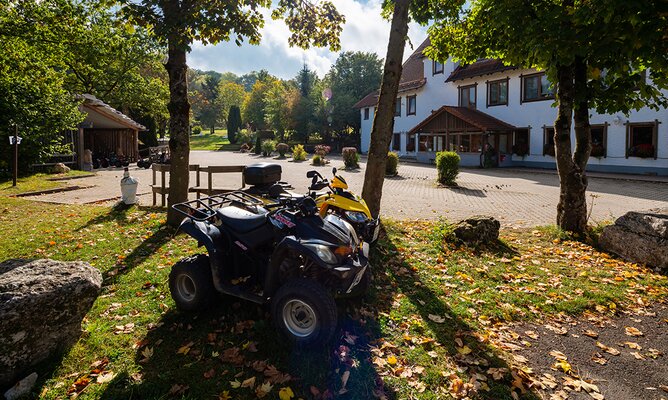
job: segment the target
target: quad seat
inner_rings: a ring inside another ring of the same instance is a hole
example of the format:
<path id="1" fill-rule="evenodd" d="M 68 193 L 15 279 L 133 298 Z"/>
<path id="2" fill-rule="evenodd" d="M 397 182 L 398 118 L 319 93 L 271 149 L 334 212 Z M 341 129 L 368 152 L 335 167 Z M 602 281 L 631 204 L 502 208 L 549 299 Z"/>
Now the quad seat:
<path id="1" fill-rule="evenodd" d="M 221 222 L 234 231 L 241 233 L 246 233 L 261 227 L 266 221 L 266 214 L 256 214 L 235 206 L 229 206 L 218 209 L 216 213 Z"/>

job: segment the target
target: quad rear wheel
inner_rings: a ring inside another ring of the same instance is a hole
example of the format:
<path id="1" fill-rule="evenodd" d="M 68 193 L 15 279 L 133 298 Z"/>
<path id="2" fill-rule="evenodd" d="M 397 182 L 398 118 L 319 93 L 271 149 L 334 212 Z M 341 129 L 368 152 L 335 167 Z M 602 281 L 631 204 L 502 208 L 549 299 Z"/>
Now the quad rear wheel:
<path id="1" fill-rule="evenodd" d="M 337 311 L 336 304 L 331 294 L 326 291 L 322 286 L 315 282 L 310 280 L 300 278 L 289 281 L 280 288 L 273 297 L 271 305 L 271 312 L 274 323 L 281 332 L 295 345 L 302 347 L 307 347 L 328 342 L 332 337 L 335 331 L 337 322 Z"/>
<path id="2" fill-rule="evenodd" d="M 185 258 L 174 264 L 170 272 L 169 281 L 170 293 L 179 310 L 188 311 L 195 311 L 207 308 L 211 303 L 215 294 L 209 260 L 208 256 L 202 254 Z"/>

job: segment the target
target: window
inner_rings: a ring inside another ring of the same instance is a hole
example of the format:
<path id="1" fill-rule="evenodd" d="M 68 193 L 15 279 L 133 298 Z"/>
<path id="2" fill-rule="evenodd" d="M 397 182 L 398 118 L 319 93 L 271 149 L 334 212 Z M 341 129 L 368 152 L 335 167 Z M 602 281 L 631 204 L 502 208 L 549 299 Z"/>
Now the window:
<path id="1" fill-rule="evenodd" d="M 448 139 L 447 150 L 451 151 L 455 151 L 461 153 L 480 153 L 482 144 L 482 134 L 451 134 Z"/>
<path id="2" fill-rule="evenodd" d="M 407 106 L 407 115 L 415 115 L 416 113 L 416 96 L 414 95 L 412 96 L 407 96 L 407 103 L 406 108 Z"/>
<path id="3" fill-rule="evenodd" d="M 529 154 L 529 148 L 530 150 L 529 141 L 530 136 L 529 133 L 529 129 L 517 129 L 514 134 L 513 149 L 512 147 L 513 154 L 523 157 Z"/>
<path id="4" fill-rule="evenodd" d="M 439 152 L 445 150 L 445 135 L 439 135 L 421 134 L 419 138 L 419 151 L 426 152 Z"/>
<path id="5" fill-rule="evenodd" d="M 400 117 L 401 115 L 401 97 L 398 97 L 395 104 L 395 112 L 394 116 L 396 117 Z"/>
<path id="6" fill-rule="evenodd" d="M 592 125 L 591 128 L 592 147 L 590 157 L 595 157 L 599 158 L 607 156 L 607 124 L 603 125 Z"/>
<path id="7" fill-rule="evenodd" d="M 462 107 L 466 107 L 476 109 L 476 85 L 470 85 L 468 86 L 460 87 L 459 105 Z"/>
<path id="8" fill-rule="evenodd" d="M 554 157 L 555 155 L 555 147 L 554 136 L 555 132 L 553 127 L 544 127 L 544 142 L 543 155 L 546 155 Z"/>
<path id="9" fill-rule="evenodd" d="M 657 147 L 658 121 L 647 123 L 631 123 L 627 124 L 627 157 L 654 158 L 656 159 L 657 155 Z"/>
<path id="10" fill-rule="evenodd" d="M 364 120 L 368 120 L 369 118 L 370 110 L 368 107 L 364 109 Z"/>
<path id="11" fill-rule="evenodd" d="M 432 75 L 441 74 L 444 72 L 444 64 L 441 63 L 437 61 L 432 61 Z"/>
<path id="12" fill-rule="evenodd" d="M 401 143 L 401 134 L 399 133 L 395 133 L 393 134 L 392 149 L 394 151 L 400 151 Z"/>
<path id="13" fill-rule="evenodd" d="M 539 73 L 522 77 L 522 101 L 526 102 L 544 100 L 553 98 L 554 94 L 551 84 L 544 73 Z"/>
<path id="14" fill-rule="evenodd" d="M 487 106 L 508 105 L 508 79 L 504 79 L 502 80 L 488 82 Z"/>
<path id="15" fill-rule="evenodd" d="M 414 152 L 415 150 L 415 134 L 413 133 L 414 134 L 410 134 L 407 136 L 406 151 L 409 152 Z"/>

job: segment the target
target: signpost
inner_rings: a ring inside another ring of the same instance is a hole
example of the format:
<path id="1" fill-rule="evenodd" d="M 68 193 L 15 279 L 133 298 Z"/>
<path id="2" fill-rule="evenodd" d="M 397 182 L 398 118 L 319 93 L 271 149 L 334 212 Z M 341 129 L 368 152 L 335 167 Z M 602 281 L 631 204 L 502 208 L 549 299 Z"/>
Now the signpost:
<path id="1" fill-rule="evenodd" d="M 14 145 L 14 156 L 13 179 L 13 184 L 14 188 L 17 184 L 18 166 L 18 146 L 21 142 L 22 138 L 18 136 L 18 125 L 15 125 L 14 135 L 9 137 L 10 145 Z"/>

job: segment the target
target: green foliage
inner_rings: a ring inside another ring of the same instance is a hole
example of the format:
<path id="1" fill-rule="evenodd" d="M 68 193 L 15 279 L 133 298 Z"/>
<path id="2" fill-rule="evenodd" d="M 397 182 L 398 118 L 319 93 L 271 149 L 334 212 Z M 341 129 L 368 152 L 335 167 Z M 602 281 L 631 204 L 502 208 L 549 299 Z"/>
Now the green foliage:
<path id="1" fill-rule="evenodd" d="M 202 127 L 198 125 L 194 125 L 196 126 L 193 126 L 191 131 L 193 135 L 197 135 L 201 134 L 202 131 Z"/>
<path id="2" fill-rule="evenodd" d="M 261 136 L 256 134 L 254 150 L 254 153 L 259 155 L 261 152 L 262 141 Z"/>
<path id="3" fill-rule="evenodd" d="M 236 142 L 240 144 L 248 144 L 250 149 L 250 145 L 255 141 L 256 137 L 256 136 L 255 132 L 247 130 L 248 129 L 241 129 L 236 137 Z M 229 136 L 229 131 L 228 134 Z"/>
<path id="4" fill-rule="evenodd" d="M 229 107 L 229 112 L 227 120 L 227 130 L 228 140 L 233 144 L 237 143 L 238 138 L 237 135 L 242 126 L 241 114 L 240 109 L 238 105 L 233 105 Z"/>
<path id="5" fill-rule="evenodd" d="M 251 93 L 247 96 L 242 109 L 242 118 L 244 122 L 250 124 L 254 130 L 261 130 L 267 128 L 266 119 L 266 103 L 265 101 L 267 93 L 271 87 L 271 83 L 268 81 L 262 81 L 258 80 L 253 86 Z"/>
<path id="6" fill-rule="evenodd" d="M 280 158 L 285 158 L 285 156 L 290 149 L 290 147 L 288 144 L 284 143 L 278 143 L 276 146 L 276 150 L 279 154 Z"/>
<path id="7" fill-rule="evenodd" d="M 435 161 L 438 173 L 438 181 L 443 184 L 448 185 L 456 185 L 456 181 L 459 171 L 460 156 L 456 152 L 450 151 L 445 151 L 443 152 L 437 152 Z"/>
<path id="8" fill-rule="evenodd" d="M 395 152 L 389 151 L 387 157 L 386 166 L 385 170 L 385 174 L 389 176 L 395 176 L 398 174 L 398 170 L 399 158 L 398 154 Z"/>
<path id="9" fill-rule="evenodd" d="M 219 114 L 219 121 L 224 124 L 228 124 L 228 118 L 231 107 L 241 107 L 247 95 L 243 86 L 237 83 L 228 81 L 221 80 L 217 89 L 218 95 L 214 102 L 216 108 Z"/>
<path id="10" fill-rule="evenodd" d="M 356 132 L 360 129 L 360 119 L 359 110 L 352 108 L 354 104 L 368 94 L 378 89 L 381 81 L 382 61 L 375 53 L 355 52 L 348 51 L 340 54 L 328 73 L 331 86 L 332 96 L 330 101 L 332 122 L 330 127 L 336 131 L 342 132 L 350 129 Z"/>
<path id="11" fill-rule="evenodd" d="M 306 159 L 306 152 L 303 145 L 302 144 L 298 144 L 293 147 L 292 155 L 293 159 L 293 161 L 305 161 Z"/>
<path id="12" fill-rule="evenodd" d="M 312 158 L 312 164 L 316 166 L 323 165 L 324 165 L 324 159 L 321 155 L 317 154 L 315 154 Z"/>
<path id="13" fill-rule="evenodd" d="M 270 87 L 266 92 L 264 101 L 265 105 L 265 122 L 267 126 L 277 132 L 280 139 L 284 139 L 286 130 L 290 122 L 290 108 L 291 103 L 288 99 L 297 95 L 296 90 L 287 87 L 283 82 L 277 80 L 270 83 Z"/>
<path id="14" fill-rule="evenodd" d="M 271 156 L 271 155 L 276 149 L 276 141 L 272 140 L 267 140 L 262 142 L 261 147 L 262 151 L 262 155 L 266 157 Z"/>
<path id="15" fill-rule="evenodd" d="M 342 156 L 346 169 L 354 169 L 359 168 L 359 155 L 355 147 L 346 147 L 342 149 Z"/>

